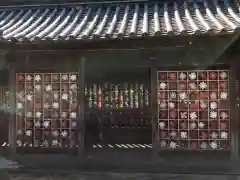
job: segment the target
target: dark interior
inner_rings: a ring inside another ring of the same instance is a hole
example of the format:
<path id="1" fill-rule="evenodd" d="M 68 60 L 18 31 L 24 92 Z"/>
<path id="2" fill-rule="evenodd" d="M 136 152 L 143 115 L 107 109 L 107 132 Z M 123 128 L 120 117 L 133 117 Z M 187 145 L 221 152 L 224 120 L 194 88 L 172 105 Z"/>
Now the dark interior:
<path id="1" fill-rule="evenodd" d="M 152 128 L 149 109 L 150 101 L 150 72 L 148 68 L 125 68 L 124 70 L 120 68 L 107 69 L 94 71 L 97 73 L 86 73 L 85 80 L 86 87 L 85 88 L 85 118 L 84 116 L 85 124 L 85 145 L 88 148 L 94 148 L 129 149 L 151 148 L 152 136 Z M 99 89 L 101 89 L 103 98 L 103 103 L 99 105 L 98 101 L 101 95 L 99 95 Z M 131 91 L 135 97 L 135 102 L 131 103 Z M 115 93 L 116 89 L 119 91 L 118 100 L 113 100 L 117 97 Z M 94 87 L 98 89 L 96 94 L 95 92 L 96 100 L 94 100 Z M 121 106 L 121 96 L 123 103 Z M 91 96 L 92 101 L 88 100 Z"/>

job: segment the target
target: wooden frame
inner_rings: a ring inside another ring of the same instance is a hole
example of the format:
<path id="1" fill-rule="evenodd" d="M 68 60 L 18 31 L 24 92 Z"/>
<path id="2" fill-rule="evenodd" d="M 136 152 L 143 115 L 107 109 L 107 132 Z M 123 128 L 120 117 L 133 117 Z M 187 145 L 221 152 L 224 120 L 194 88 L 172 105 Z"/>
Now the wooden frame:
<path id="1" fill-rule="evenodd" d="M 80 77 L 79 83 L 81 88 L 79 92 L 80 107 L 79 111 L 80 113 L 78 126 L 81 131 L 85 130 L 81 128 L 84 126 L 84 102 L 80 100 L 84 97 L 84 86 L 81 86 L 85 84 L 85 75 L 86 71 L 85 66 L 85 62 L 87 58 L 84 57 L 86 52 L 109 51 L 107 50 L 116 52 L 120 51 L 129 52 L 130 50 L 135 51 L 141 51 L 144 55 L 137 66 L 147 67 L 151 69 L 151 87 L 152 91 L 151 96 L 151 115 L 153 131 L 152 135 L 153 145 L 151 161 L 155 162 L 159 160 L 157 135 L 156 132 L 157 125 L 156 120 L 157 115 L 155 110 L 157 105 L 156 100 L 157 94 L 156 90 L 157 84 L 156 77 L 157 67 L 163 65 L 158 60 L 159 56 L 155 56 L 155 52 L 158 52 L 159 49 L 167 49 L 172 50 L 177 49 L 181 49 L 186 52 L 199 49 L 204 50 L 203 46 L 207 43 L 209 39 L 216 39 L 216 37 L 201 36 L 199 37 L 161 37 L 153 39 L 143 39 L 129 40 L 125 39 L 120 41 L 116 40 L 93 42 L 86 42 L 82 43 L 78 42 L 62 42 L 54 43 L 45 41 L 39 44 L 0 44 L 0 48 L 14 50 L 11 52 L 12 56 L 8 58 L 9 62 L 11 95 L 12 93 L 13 95 L 10 100 L 11 105 L 15 110 L 15 100 L 14 96 L 15 92 L 15 84 L 14 86 L 15 79 L 16 63 L 14 62 L 17 58 L 16 54 L 23 56 L 27 55 L 28 56 L 42 54 L 46 53 L 55 56 L 56 54 L 74 57 L 78 66 L 78 73 Z M 233 159 L 239 159 L 239 126 L 237 110 L 236 109 L 236 89 L 232 88 L 231 103 L 232 110 L 231 115 L 233 119 L 231 123 L 233 127 L 231 130 L 231 136 L 235 136 L 231 140 L 231 148 L 232 146 L 231 154 Z M 9 142 L 11 152 L 14 156 L 16 151 L 15 142 L 15 126 L 12 115 L 9 120 L 10 126 Z M 78 158 L 75 158 L 74 164 L 79 164 L 84 163 L 86 157 L 83 157 L 84 153 L 84 136 L 80 136 L 82 144 L 78 150 Z M 231 83 L 231 87 L 235 87 L 236 80 L 235 78 L 237 69 L 234 63 L 230 63 Z M 184 64 L 180 64 L 176 67 L 170 65 L 162 66 L 165 69 L 174 68 L 172 69 L 191 68 L 191 67 L 196 68 L 197 66 L 188 62 Z M 18 160 L 25 158 L 30 161 L 36 162 L 34 158 L 38 155 L 29 156 L 24 157 L 18 156 Z M 230 41 L 228 40 L 234 37 L 226 35 L 225 40 L 222 45 Z M 196 155 L 189 152 L 185 152 L 181 155 L 191 156 L 192 157 Z M 188 46 L 202 39 L 202 43 L 195 46 Z M 52 158 L 49 156 L 45 156 L 45 158 L 39 156 L 39 160 Z M 182 55 L 185 58 L 192 59 L 187 53 Z M 167 153 L 164 152 L 163 156 L 170 154 L 173 152 Z M 206 158 L 214 155 L 211 152 Z M 202 157 L 206 156 L 202 153 L 200 153 Z M 219 46 L 217 50 L 222 50 Z M 32 61 L 30 59 L 23 61 Z M 222 157 L 226 155 L 226 153 L 224 153 Z M 55 160 L 56 163 L 60 161 Z M 218 156 L 215 153 L 214 156 Z M 206 52 L 207 57 L 208 52 Z M 189 155 L 185 154 L 189 153 Z"/>

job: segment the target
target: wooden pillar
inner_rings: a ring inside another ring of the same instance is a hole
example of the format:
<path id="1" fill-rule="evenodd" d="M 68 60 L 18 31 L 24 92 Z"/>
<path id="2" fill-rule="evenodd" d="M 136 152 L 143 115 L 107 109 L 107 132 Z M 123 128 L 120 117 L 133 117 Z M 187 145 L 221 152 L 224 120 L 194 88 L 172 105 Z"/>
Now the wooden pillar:
<path id="1" fill-rule="evenodd" d="M 158 126 L 157 103 L 157 71 L 155 63 L 152 63 L 151 70 L 151 104 L 150 109 L 151 107 L 151 112 L 152 130 L 152 159 L 153 161 L 157 160 L 158 154 L 158 149 L 159 151 L 158 144 Z"/>
<path id="2" fill-rule="evenodd" d="M 78 126 L 79 134 L 80 145 L 78 149 L 78 154 L 79 156 L 83 155 L 84 147 L 84 138 L 85 134 L 84 113 L 84 97 L 85 83 L 85 79 L 84 74 L 85 76 L 85 69 L 84 67 L 85 63 L 85 59 L 86 58 L 82 57 L 78 60 L 78 73 L 79 79 L 78 84 L 79 89 L 78 93 L 79 111 L 79 116 L 77 126 Z"/>
<path id="3" fill-rule="evenodd" d="M 16 77 L 14 60 L 12 55 L 11 53 L 8 57 L 8 62 L 9 80 L 9 110 L 10 108 L 9 114 L 9 137 L 8 135 L 9 142 L 9 146 L 10 154 L 13 155 L 16 153 L 16 120 L 15 122 L 16 116 L 16 104 L 15 95 L 16 93 L 15 88 L 15 84 L 16 80 L 15 77 Z"/>
<path id="4" fill-rule="evenodd" d="M 238 67 L 236 63 L 236 61 L 232 60 L 230 63 L 230 75 L 229 73 L 230 81 L 229 87 L 230 89 L 230 118 L 231 116 L 230 123 L 230 134 L 231 138 L 230 139 L 231 159 L 235 160 L 239 159 L 239 118 L 239 114 L 237 104 L 238 104 L 237 99 L 239 92 L 238 94 L 237 79 L 237 75 Z"/>

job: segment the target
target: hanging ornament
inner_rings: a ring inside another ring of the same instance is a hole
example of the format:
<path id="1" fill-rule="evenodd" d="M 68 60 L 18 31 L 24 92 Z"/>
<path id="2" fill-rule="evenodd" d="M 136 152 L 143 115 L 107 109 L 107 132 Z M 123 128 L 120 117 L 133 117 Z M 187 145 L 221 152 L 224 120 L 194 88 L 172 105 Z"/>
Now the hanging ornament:
<path id="1" fill-rule="evenodd" d="M 196 112 L 191 112 L 190 115 L 190 119 L 193 120 L 197 119 L 197 117 L 198 117 Z"/>
<path id="2" fill-rule="evenodd" d="M 197 125 L 195 122 L 191 122 L 193 123 L 190 123 L 190 129 L 196 129 Z"/>
<path id="3" fill-rule="evenodd" d="M 28 101 L 32 101 L 33 100 L 33 96 L 31 94 L 27 94 L 26 97 L 26 98 Z"/>
<path id="4" fill-rule="evenodd" d="M 211 141 L 210 146 L 212 149 L 217 149 L 218 145 L 217 142 L 212 142 Z"/>
<path id="5" fill-rule="evenodd" d="M 226 79 L 228 75 L 227 74 L 226 72 L 221 72 L 220 75 L 219 75 L 222 80 Z"/>
<path id="6" fill-rule="evenodd" d="M 160 141 L 160 146 L 163 148 L 167 146 L 167 144 L 165 140 L 161 140 L 163 141 Z"/>
<path id="7" fill-rule="evenodd" d="M 171 149 L 172 148 L 176 148 L 177 147 L 177 143 L 172 141 L 171 141 L 169 145 Z"/>
<path id="8" fill-rule="evenodd" d="M 62 96 L 63 101 L 64 100 L 68 100 L 68 94 L 67 93 L 63 93 Z"/>
<path id="9" fill-rule="evenodd" d="M 187 94 L 184 92 L 183 92 L 179 93 L 180 100 L 181 99 L 183 100 L 187 98 Z"/>
<path id="10" fill-rule="evenodd" d="M 58 81 L 59 80 L 59 76 L 57 74 L 53 74 L 52 77 L 53 81 Z"/>
<path id="11" fill-rule="evenodd" d="M 209 74 L 209 78 L 212 79 L 216 79 L 217 77 L 217 73 L 216 72 L 212 72 Z"/>
<path id="12" fill-rule="evenodd" d="M 202 91 L 203 90 L 207 88 L 207 83 L 203 82 L 202 81 L 199 85 L 199 87 Z"/>
<path id="13" fill-rule="evenodd" d="M 40 128 L 41 126 L 41 125 L 40 121 L 36 121 L 38 122 L 35 122 L 35 126 L 36 128 Z"/>
<path id="14" fill-rule="evenodd" d="M 61 115 L 61 117 L 66 118 L 67 118 L 68 114 L 67 112 L 62 112 Z"/>
<path id="15" fill-rule="evenodd" d="M 174 109 L 175 108 L 175 104 L 173 102 L 169 102 L 168 106 L 170 109 Z"/>
<path id="16" fill-rule="evenodd" d="M 70 118 L 76 118 L 77 117 L 77 113 L 75 112 L 71 112 L 70 114 Z"/>
<path id="17" fill-rule="evenodd" d="M 190 83 L 189 85 L 190 89 L 195 90 L 197 87 L 196 83 Z"/>
<path id="18" fill-rule="evenodd" d="M 166 73 L 160 73 L 160 79 L 166 79 L 167 76 Z"/>
<path id="19" fill-rule="evenodd" d="M 17 94 L 17 98 L 22 101 L 24 101 L 24 96 L 22 92 L 18 93 Z"/>
<path id="20" fill-rule="evenodd" d="M 175 80 L 176 78 L 176 73 L 170 73 L 169 77 L 170 77 L 171 80 Z"/>
<path id="21" fill-rule="evenodd" d="M 27 118 L 31 118 L 32 116 L 32 112 L 27 112 L 26 115 Z"/>
<path id="22" fill-rule="evenodd" d="M 53 95 L 54 99 L 57 100 L 59 99 L 59 93 L 54 92 Z"/>
<path id="23" fill-rule="evenodd" d="M 19 147 L 23 145 L 22 144 L 21 140 L 17 140 L 16 142 Z"/>
<path id="24" fill-rule="evenodd" d="M 169 134 L 171 138 L 175 138 L 177 136 L 177 132 L 175 131 L 171 131 Z"/>
<path id="25" fill-rule="evenodd" d="M 50 84 L 46 86 L 45 89 L 47 92 L 52 90 L 52 84 L 51 86 Z"/>
<path id="26" fill-rule="evenodd" d="M 39 118 L 40 118 L 42 113 L 38 111 L 36 113 L 36 117 Z"/>
<path id="27" fill-rule="evenodd" d="M 170 95 L 170 99 L 175 99 L 177 96 L 178 95 L 174 92 L 171 92 Z"/>
<path id="28" fill-rule="evenodd" d="M 160 129 L 164 129 L 165 127 L 165 123 L 164 122 L 160 122 L 159 125 Z"/>
<path id="29" fill-rule="evenodd" d="M 217 93 L 215 92 L 211 92 L 210 95 L 210 99 L 212 100 L 216 100 L 217 98 Z"/>
<path id="30" fill-rule="evenodd" d="M 35 89 L 38 93 L 41 89 L 41 85 L 37 85 L 39 84 L 35 85 Z"/>
<path id="31" fill-rule="evenodd" d="M 179 89 L 186 89 L 186 83 L 180 83 L 179 85 Z"/>
<path id="32" fill-rule="evenodd" d="M 159 86 L 159 88 L 163 90 L 166 89 L 167 85 L 166 83 L 162 82 L 161 82 Z"/>
<path id="33" fill-rule="evenodd" d="M 182 72 L 182 73 L 179 74 L 179 76 L 180 80 L 185 80 L 187 76 L 186 75 L 186 74 Z"/>
<path id="34" fill-rule="evenodd" d="M 49 128 L 50 126 L 50 122 L 48 121 L 44 121 L 43 125 L 45 129 L 46 128 Z"/>
<path id="35" fill-rule="evenodd" d="M 221 112 L 220 115 L 221 119 L 226 120 L 228 118 L 228 114 L 225 112 Z"/>
<path id="36" fill-rule="evenodd" d="M 218 138 L 218 134 L 216 132 L 212 132 L 210 136 L 212 136 L 210 137 L 214 139 Z"/>
<path id="37" fill-rule="evenodd" d="M 197 76 L 196 73 L 191 73 L 190 72 L 189 77 L 191 80 L 195 80 Z"/>
<path id="38" fill-rule="evenodd" d="M 61 134 L 62 137 L 66 137 L 68 134 L 68 133 L 65 129 Z"/>
<path id="39" fill-rule="evenodd" d="M 210 105 L 210 109 L 216 109 L 217 107 L 217 103 L 215 102 L 211 102 Z"/>
<path id="40" fill-rule="evenodd" d="M 16 78 L 20 81 L 24 81 L 24 76 L 22 75 L 20 75 Z"/>
<path id="41" fill-rule="evenodd" d="M 205 101 L 201 100 L 200 101 L 200 108 L 202 109 L 206 109 L 207 107 L 207 103 Z"/>
<path id="42" fill-rule="evenodd" d="M 200 145 L 201 149 L 207 149 L 208 146 L 206 142 L 202 142 Z"/>
<path id="43" fill-rule="evenodd" d="M 71 81 L 76 81 L 77 77 L 76 75 L 71 75 L 70 78 Z"/>
<path id="44" fill-rule="evenodd" d="M 199 127 L 201 129 L 203 129 L 205 125 L 203 122 L 199 122 L 198 128 Z"/>
<path id="45" fill-rule="evenodd" d="M 211 111 L 210 114 L 210 118 L 215 119 L 217 118 L 217 112 L 215 111 Z"/>
<path id="46" fill-rule="evenodd" d="M 180 136 L 182 139 L 186 139 L 187 137 L 187 132 L 180 132 Z"/>
<path id="47" fill-rule="evenodd" d="M 71 83 L 70 88 L 72 91 L 76 91 L 77 89 L 77 84 L 72 84 Z"/>
<path id="48" fill-rule="evenodd" d="M 34 79 L 34 80 L 38 82 L 41 81 L 41 76 L 40 75 L 36 75 Z"/>
<path id="49" fill-rule="evenodd" d="M 228 93 L 226 92 L 221 92 L 220 94 L 220 98 L 224 100 L 226 100 L 228 97 Z"/>
<path id="50" fill-rule="evenodd" d="M 159 104 L 160 108 L 165 109 L 167 106 L 166 102 L 160 102 L 160 106 Z"/>
<path id="51" fill-rule="evenodd" d="M 47 102 L 45 102 L 43 106 L 45 110 L 46 109 L 49 109 L 50 108 L 50 104 Z"/>
<path id="52" fill-rule="evenodd" d="M 25 132 L 26 136 L 31 136 L 32 135 L 32 131 L 30 130 L 28 130 Z"/>
<path id="53" fill-rule="evenodd" d="M 221 81 L 220 86 L 222 89 L 227 89 L 227 85 L 228 87 L 227 82 L 222 82 Z"/>
<path id="54" fill-rule="evenodd" d="M 53 140 L 52 143 L 53 146 L 57 146 L 59 144 L 58 140 Z"/>
<path id="55" fill-rule="evenodd" d="M 30 81 L 34 78 L 30 75 L 27 75 L 26 80 L 28 81 Z"/>
<path id="56" fill-rule="evenodd" d="M 23 109 L 23 104 L 19 102 L 17 104 L 17 109 Z"/>
<path id="57" fill-rule="evenodd" d="M 54 109 L 58 109 L 59 107 L 59 103 L 58 102 L 54 102 L 53 101 L 52 106 Z"/>
<path id="58" fill-rule="evenodd" d="M 188 115 L 187 117 L 187 112 L 180 112 L 180 118 L 183 119 L 187 119 Z"/>
<path id="59" fill-rule="evenodd" d="M 221 139 L 228 139 L 228 133 L 226 132 L 221 132 Z"/>
<path id="60" fill-rule="evenodd" d="M 67 81 L 68 79 L 68 75 L 64 74 L 64 76 L 63 74 L 61 78 L 63 81 Z"/>

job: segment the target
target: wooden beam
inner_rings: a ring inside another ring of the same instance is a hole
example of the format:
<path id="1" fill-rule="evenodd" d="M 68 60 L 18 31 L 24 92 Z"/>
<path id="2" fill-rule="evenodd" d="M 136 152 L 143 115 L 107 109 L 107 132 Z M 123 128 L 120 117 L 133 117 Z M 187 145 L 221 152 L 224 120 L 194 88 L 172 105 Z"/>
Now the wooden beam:
<path id="1" fill-rule="evenodd" d="M 161 48 L 176 48 L 184 46 L 188 41 L 192 41 L 193 37 L 187 36 L 189 37 L 177 36 L 172 37 L 166 36 L 162 36 L 160 37 L 150 37 L 146 38 L 128 39 L 130 38 L 123 39 L 101 40 L 95 41 L 97 40 L 85 41 L 61 41 L 51 42 L 46 40 L 35 43 L 6 43 L 0 42 L 0 49 L 7 50 L 9 49 L 20 52 L 21 51 L 60 51 L 64 50 L 77 51 L 96 50 L 113 49 L 136 49 L 136 50 L 148 48 L 154 49 Z M 207 37 L 203 36 L 199 38 L 207 39 Z"/>
<path id="2" fill-rule="evenodd" d="M 230 91 L 230 118 L 231 116 L 230 123 L 230 146 L 231 158 L 234 160 L 239 160 L 239 135 L 240 131 L 239 126 L 240 125 L 239 120 L 239 109 L 237 106 L 238 87 L 237 86 L 237 77 L 238 65 L 234 62 L 236 61 L 230 61 L 230 76 L 229 74 L 230 80 L 230 85 L 229 83 Z"/>
<path id="3" fill-rule="evenodd" d="M 9 145 L 10 155 L 14 156 L 16 152 L 16 115 L 16 103 L 15 96 L 16 98 L 15 84 L 16 80 L 15 67 L 12 54 L 10 54 L 7 56 L 7 60 L 9 61 L 8 67 L 9 73 L 9 107 L 11 110 L 10 109 L 9 120 Z"/>
<path id="4" fill-rule="evenodd" d="M 151 90 L 151 107 L 150 105 L 151 111 L 150 109 L 151 113 L 152 131 L 152 158 L 153 162 L 157 160 L 158 158 L 159 145 L 158 138 L 158 127 L 157 102 L 157 67 L 155 62 L 157 61 L 153 60 L 152 59 L 151 65 L 152 65 L 150 70 L 151 70 Z"/>
<path id="5" fill-rule="evenodd" d="M 81 156 L 83 155 L 85 142 L 84 140 L 85 138 L 85 131 L 84 114 L 84 110 L 85 88 L 85 61 L 86 61 L 85 57 L 82 57 L 78 59 L 78 85 L 79 89 L 78 93 L 79 111 L 79 116 L 77 124 L 79 136 L 78 138 L 80 141 L 80 145 L 78 149 L 78 155 Z"/>

